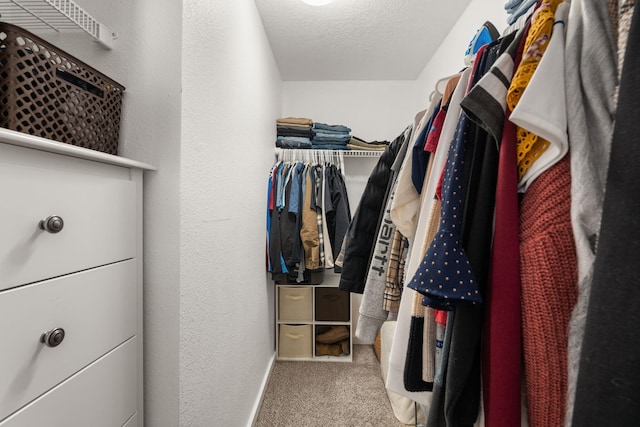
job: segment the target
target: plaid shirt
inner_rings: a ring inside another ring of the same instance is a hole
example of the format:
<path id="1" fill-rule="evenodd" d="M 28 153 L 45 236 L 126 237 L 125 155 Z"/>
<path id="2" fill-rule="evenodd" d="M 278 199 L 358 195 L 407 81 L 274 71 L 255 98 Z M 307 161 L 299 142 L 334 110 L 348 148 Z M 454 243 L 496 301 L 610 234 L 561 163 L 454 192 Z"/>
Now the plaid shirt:
<path id="1" fill-rule="evenodd" d="M 383 299 L 383 307 L 386 311 L 397 314 L 399 310 L 400 301 L 402 293 L 404 270 L 406 258 L 406 240 L 399 231 L 396 230 L 392 241 L 389 261 L 386 274 L 386 284 Z"/>

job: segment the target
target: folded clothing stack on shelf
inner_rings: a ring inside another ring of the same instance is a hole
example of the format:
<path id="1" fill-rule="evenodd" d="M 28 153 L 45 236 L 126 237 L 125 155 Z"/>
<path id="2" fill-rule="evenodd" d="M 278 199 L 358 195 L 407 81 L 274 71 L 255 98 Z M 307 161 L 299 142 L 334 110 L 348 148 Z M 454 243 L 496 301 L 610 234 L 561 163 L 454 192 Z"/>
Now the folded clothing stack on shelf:
<path id="1" fill-rule="evenodd" d="M 371 151 L 384 151 L 387 147 L 390 141 L 376 141 L 368 142 L 352 135 L 348 143 L 348 147 L 352 150 Z"/>
<path id="2" fill-rule="evenodd" d="M 288 117 L 286 118 L 280 118 L 276 120 L 277 128 L 277 132 L 276 147 L 292 149 L 308 149 L 312 148 L 312 144 L 311 140 L 314 134 L 312 130 L 313 122 L 311 119 L 305 118 L 300 118 Z"/>
<path id="3" fill-rule="evenodd" d="M 312 126 L 313 137 L 311 141 L 313 149 L 344 150 L 349 150 L 348 143 L 351 138 L 351 129 L 343 125 L 332 125 L 316 122 Z"/>

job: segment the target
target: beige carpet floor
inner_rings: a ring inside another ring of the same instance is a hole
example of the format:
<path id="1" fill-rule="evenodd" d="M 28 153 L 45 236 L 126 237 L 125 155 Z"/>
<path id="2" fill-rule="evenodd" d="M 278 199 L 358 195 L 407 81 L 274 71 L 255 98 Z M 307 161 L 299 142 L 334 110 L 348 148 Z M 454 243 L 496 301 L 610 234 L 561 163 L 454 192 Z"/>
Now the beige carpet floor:
<path id="1" fill-rule="evenodd" d="M 383 383 L 379 364 L 370 345 L 355 345 L 353 363 L 325 362 L 299 362 L 277 361 L 273 369 L 255 427 L 396 427 L 401 425 L 394 416 Z"/>

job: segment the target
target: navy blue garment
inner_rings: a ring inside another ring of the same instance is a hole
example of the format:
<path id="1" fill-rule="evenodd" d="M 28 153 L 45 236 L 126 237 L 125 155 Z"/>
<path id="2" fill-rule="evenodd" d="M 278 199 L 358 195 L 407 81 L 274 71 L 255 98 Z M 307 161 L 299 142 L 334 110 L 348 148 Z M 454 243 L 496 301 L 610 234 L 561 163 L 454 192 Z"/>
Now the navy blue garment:
<path id="1" fill-rule="evenodd" d="M 425 144 L 433 123 L 434 119 L 441 107 L 441 101 L 439 101 L 428 121 L 417 137 L 413 147 L 411 175 L 413 184 L 419 194 L 421 194 L 422 189 L 429 161 L 430 152 L 424 150 Z"/>
<path id="2" fill-rule="evenodd" d="M 291 149 L 307 149 L 311 148 L 312 144 L 310 138 L 300 137 L 296 137 L 278 136 L 276 140 L 276 147 Z"/>
<path id="3" fill-rule="evenodd" d="M 348 229 L 351 219 L 350 208 L 348 200 L 346 185 L 342 173 L 334 164 L 328 170 L 328 181 L 330 197 L 331 209 L 327 211 L 327 222 L 329 222 L 328 216 L 331 216 L 331 226 L 329 230 L 331 242 L 332 252 L 336 256 L 340 253 L 345 235 Z"/>
<path id="4" fill-rule="evenodd" d="M 277 126 L 277 136 L 283 136 L 300 137 L 313 138 L 314 134 L 311 128 L 307 129 L 303 129 L 295 127 L 289 127 Z"/>
<path id="5" fill-rule="evenodd" d="M 291 201 L 291 191 L 294 179 L 295 165 L 286 165 L 283 171 L 284 184 L 284 204 L 279 212 L 280 237 L 281 247 L 280 249 L 285 263 L 290 272 L 295 265 L 294 253 L 295 241 L 300 238 L 297 229 L 297 222 L 296 215 L 290 212 L 289 208 Z"/>
<path id="6" fill-rule="evenodd" d="M 437 233 L 420 265 L 408 286 L 425 296 L 422 303 L 436 309 L 452 311 L 457 303 L 467 303 L 474 304 L 482 301 L 471 265 L 461 243 L 461 232 L 463 216 L 463 201 L 465 197 L 462 184 L 464 163 L 465 141 L 467 137 L 468 117 L 462 112 L 454 138 L 449 149 L 442 189 L 441 220 Z"/>
<path id="7" fill-rule="evenodd" d="M 281 231 L 281 222 L 283 218 L 282 212 L 285 206 L 285 197 L 284 193 L 285 189 L 285 176 L 288 172 L 288 166 L 283 163 L 278 166 L 275 176 L 275 181 L 273 184 L 274 204 L 274 208 L 271 213 L 270 245 L 269 250 L 272 263 L 272 274 L 284 273 L 288 273 L 288 270 L 282 249 L 283 243 Z"/>

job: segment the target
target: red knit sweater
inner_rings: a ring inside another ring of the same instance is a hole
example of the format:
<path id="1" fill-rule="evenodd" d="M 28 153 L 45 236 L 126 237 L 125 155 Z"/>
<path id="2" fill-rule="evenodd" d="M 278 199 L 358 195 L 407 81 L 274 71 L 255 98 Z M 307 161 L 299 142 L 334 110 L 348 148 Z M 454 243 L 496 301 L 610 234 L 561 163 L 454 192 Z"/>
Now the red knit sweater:
<path id="1" fill-rule="evenodd" d="M 575 248 L 570 217 L 571 196 L 570 191 L 571 183 L 569 155 L 538 177 L 530 186 L 522 199 L 520 209 L 520 260 L 523 345 L 529 426 L 534 427 L 558 427 L 564 425 L 567 385 L 567 356 L 568 324 L 577 296 L 577 269 Z"/>

